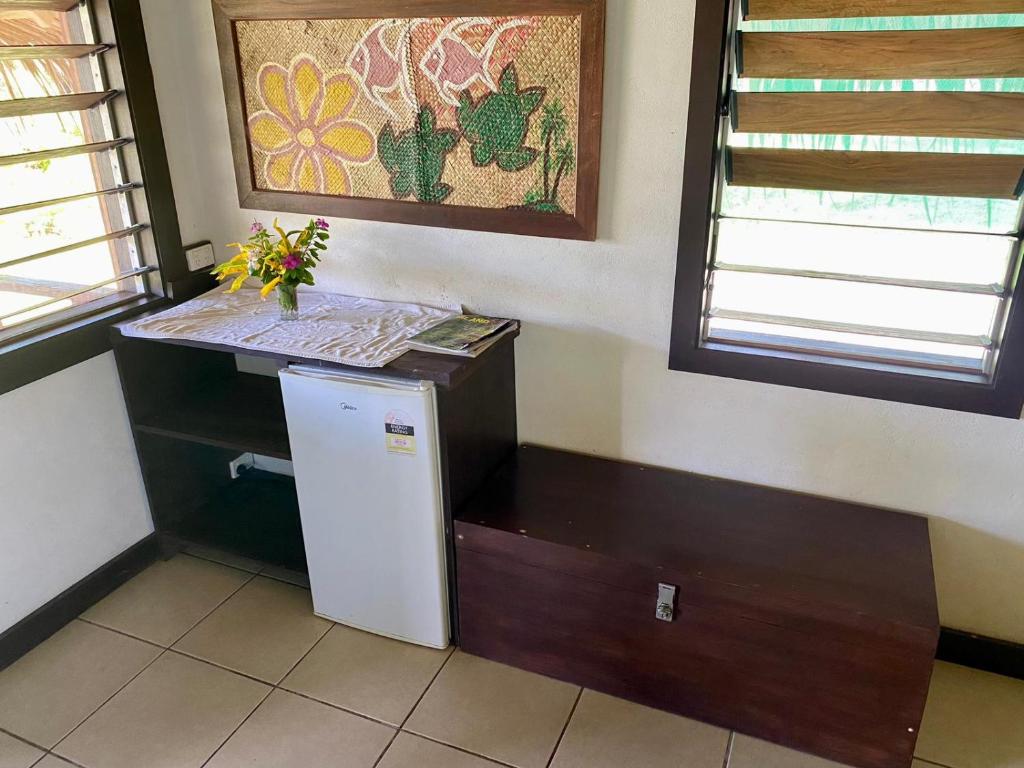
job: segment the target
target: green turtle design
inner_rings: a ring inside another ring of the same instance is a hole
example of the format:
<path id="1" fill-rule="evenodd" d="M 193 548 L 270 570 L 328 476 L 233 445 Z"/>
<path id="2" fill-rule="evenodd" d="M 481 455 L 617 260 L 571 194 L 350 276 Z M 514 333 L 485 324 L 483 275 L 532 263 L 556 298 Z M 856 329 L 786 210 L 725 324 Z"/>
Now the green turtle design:
<path id="1" fill-rule="evenodd" d="M 441 203 L 449 197 L 453 190 L 452 186 L 441 181 L 445 168 L 447 156 L 458 143 L 458 134 L 453 130 L 436 130 L 436 115 L 430 106 L 424 106 L 420 110 L 414 127 L 396 136 L 389 121 L 381 130 L 378 137 L 378 156 L 385 169 L 389 172 L 392 192 L 395 199 L 403 199 L 413 195 L 422 203 Z"/>
<path id="2" fill-rule="evenodd" d="M 518 77 L 514 63 L 510 63 L 504 70 L 499 81 L 499 90 L 484 97 L 476 104 L 468 91 L 461 93 L 458 120 L 464 134 L 472 146 L 471 154 L 474 165 L 484 167 L 496 161 L 499 168 L 511 172 L 522 171 L 538 158 L 539 151 L 525 145 L 529 130 L 529 117 L 538 109 L 546 94 L 546 88 L 537 86 L 520 91 Z"/>

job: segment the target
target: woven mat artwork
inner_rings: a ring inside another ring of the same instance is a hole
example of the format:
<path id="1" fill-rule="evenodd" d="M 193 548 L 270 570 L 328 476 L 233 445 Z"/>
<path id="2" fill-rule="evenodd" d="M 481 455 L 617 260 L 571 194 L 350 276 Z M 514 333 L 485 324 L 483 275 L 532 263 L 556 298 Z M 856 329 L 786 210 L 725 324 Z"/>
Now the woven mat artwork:
<path id="1" fill-rule="evenodd" d="M 510 16 L 447 18 L 305 20 L 237 20 L 236 35 L 256 189 L 490 208 L 527 208 L 534 211 L 575 214 L 580 84 L 580 16 Z"/>

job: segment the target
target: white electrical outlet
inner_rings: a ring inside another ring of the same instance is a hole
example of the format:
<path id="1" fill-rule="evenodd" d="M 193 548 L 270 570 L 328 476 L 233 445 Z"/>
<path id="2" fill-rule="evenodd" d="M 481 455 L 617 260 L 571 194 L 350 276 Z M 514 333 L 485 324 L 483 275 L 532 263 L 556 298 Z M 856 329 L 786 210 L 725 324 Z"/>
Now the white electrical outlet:
<path id="1" fill-rule="evenodd" d="M 229 464 L 230 475 L 232 479 L 237 479 L 241 473 L 253 468 L 255 463 L 255 457 L 253 453 L 245 453 L 232 460 Z"/>
<path id="2" fill-rule="evenodd" d="M 187 263 L 190 271 L 198 271 L 207 268 L 212 268 L 215 263 L 215 253 L 211 243 L 206 243 L 201 245 L 193 246 L 185 251 Z"/>

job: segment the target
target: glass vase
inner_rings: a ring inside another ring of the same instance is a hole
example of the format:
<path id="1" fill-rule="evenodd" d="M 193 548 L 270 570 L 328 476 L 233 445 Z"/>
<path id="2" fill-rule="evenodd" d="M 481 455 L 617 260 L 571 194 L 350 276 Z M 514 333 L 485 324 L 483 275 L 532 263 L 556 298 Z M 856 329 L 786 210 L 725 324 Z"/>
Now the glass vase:
<path id="1" fill-rule="evenodd" d="M 280 312 L 280 320 L 297 320 L 299 317 L 299 310 L 297 290 L 298 286 L 294 285 L 278 285 L 276 289 Z"/>

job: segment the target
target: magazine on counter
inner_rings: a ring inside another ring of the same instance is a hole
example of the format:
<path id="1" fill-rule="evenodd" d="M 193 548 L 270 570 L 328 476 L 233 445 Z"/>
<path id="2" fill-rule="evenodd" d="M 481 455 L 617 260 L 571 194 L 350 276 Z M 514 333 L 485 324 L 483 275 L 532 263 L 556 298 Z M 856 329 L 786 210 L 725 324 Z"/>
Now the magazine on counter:
<path id="1" fill-rule="evenodd" d="M 476 357 L 499 340 L 503 336 L 517 329 L 518 325 L 514 320 L 473 315 L 460 315 L 444 321 L 410 338 L 408 344 L 410 349 L 428 352 L 456 355 L 466 357 Z"/>

